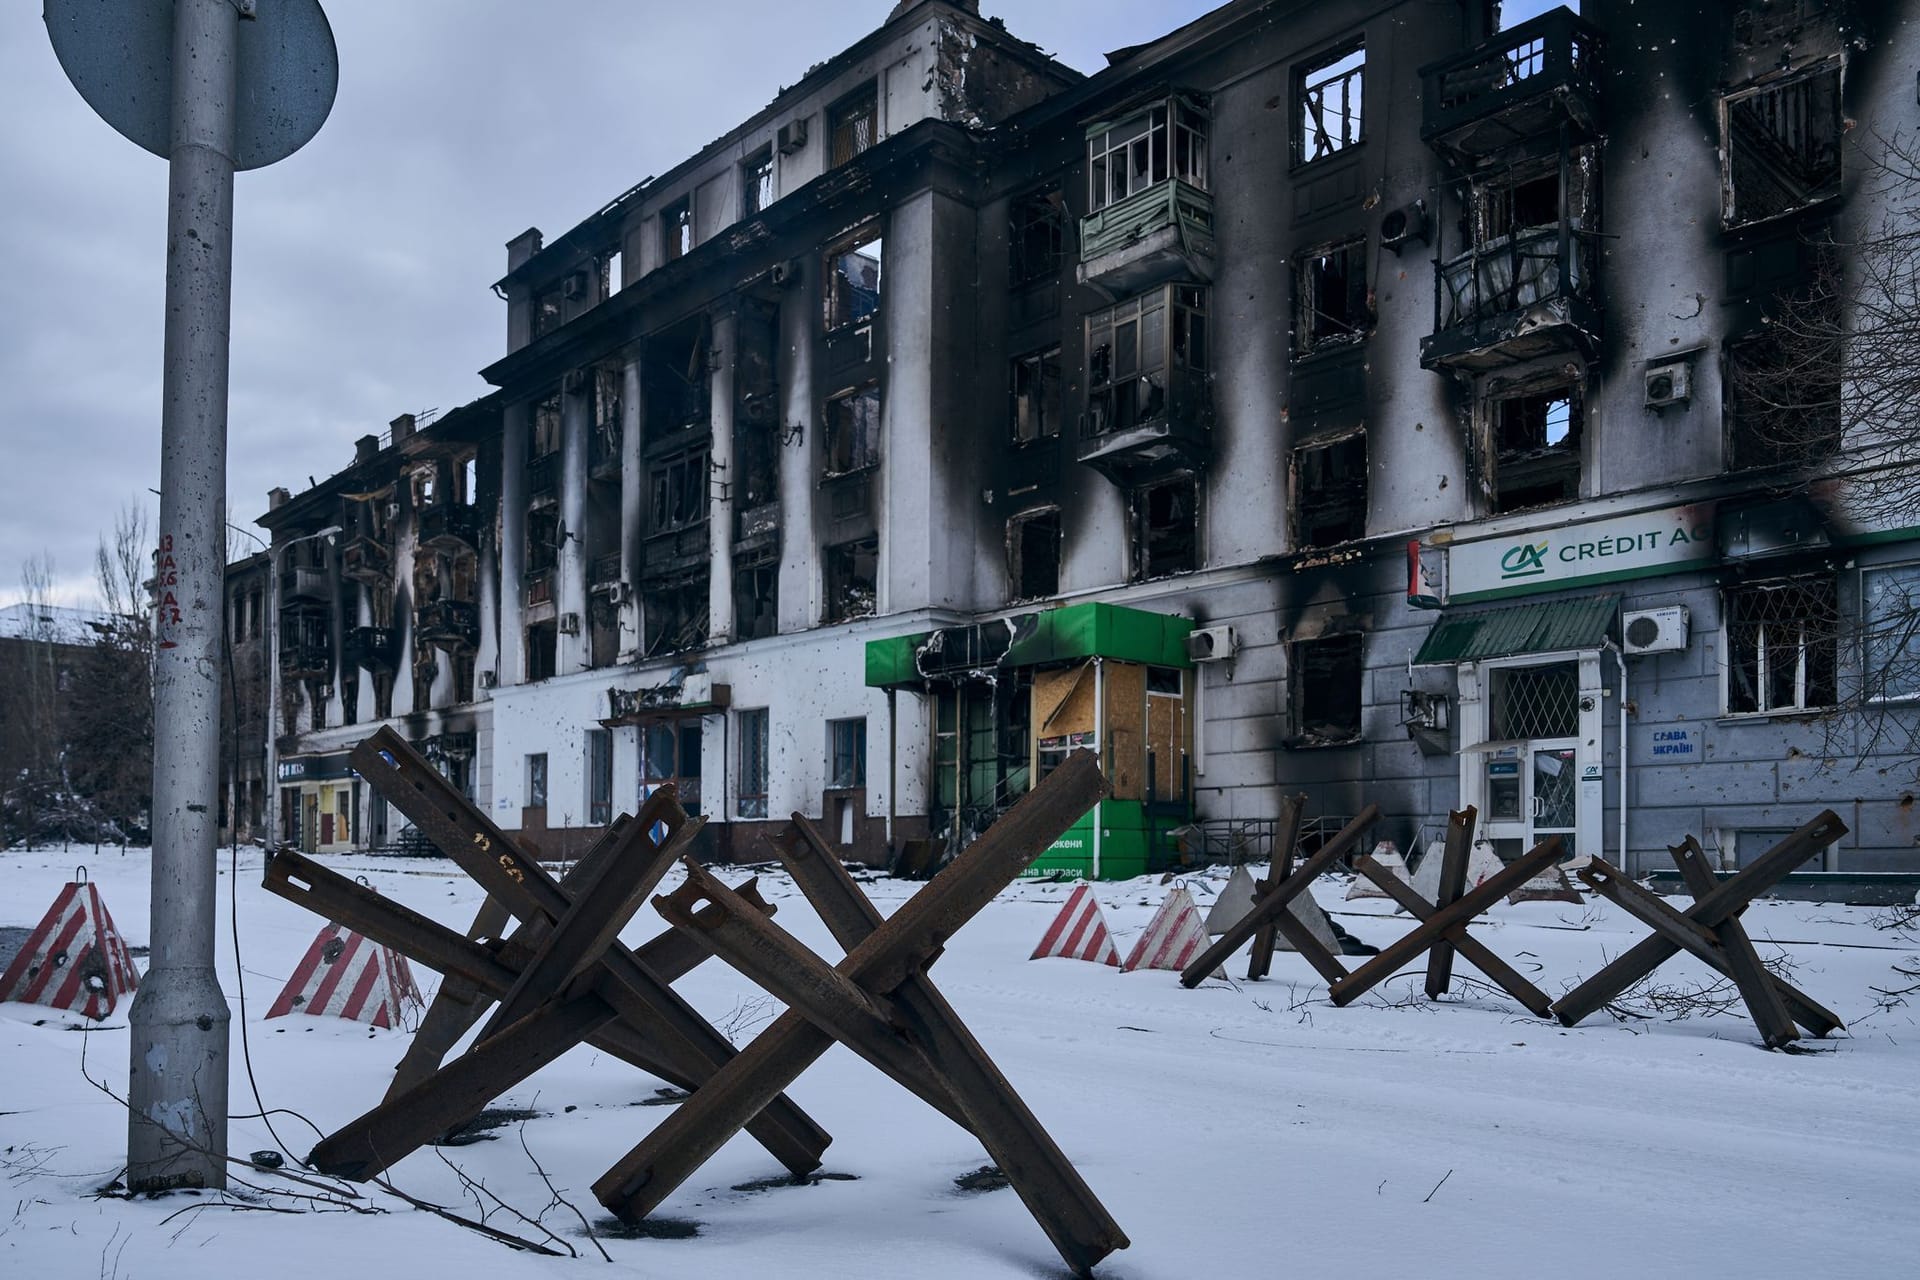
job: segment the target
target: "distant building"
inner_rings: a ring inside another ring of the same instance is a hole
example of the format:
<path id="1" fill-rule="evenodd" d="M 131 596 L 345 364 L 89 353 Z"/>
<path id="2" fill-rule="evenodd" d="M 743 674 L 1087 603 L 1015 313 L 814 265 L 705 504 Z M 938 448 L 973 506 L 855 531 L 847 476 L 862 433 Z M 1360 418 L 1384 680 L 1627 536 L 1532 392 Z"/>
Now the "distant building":
<path id="1" fill-rule="evenodd" d="M 225 668 L 222 673 L 219 840 L 247 842 L 264 838 L 264 820 L 271 791 L 265 778 L 266 712 L 268 693 L 267 645 L 268 555 L 263 550 L 233 562 L 226 567 L 224 586 L 226 629 Z"/>
<path id="2" fill-rule="evenodd" d="M 1501 31 L 1495 5 L 1408 0 L 1371 7 L 1237 0 L 1082 77 L 959 2 L 920 0 L 687 159 L 549 243 L 534 229 L 508 243 L 506 356 L 482 371 L 499 391 L 425 429 L 365 442 L 354 466 L 265 516 L 277 540 L 341 522 L 343 547 L 303 544 L 280 597 L 292 752 L 322 775 L 282 776 L 282 800 L 324 848 L 381 840 L 386 816 L 326 765 L 374 719 L 403 723 L 502 824 L 558 855 L 665 781 L 709 819 L 710 854 L 745 859 L 790 810 L 818 815 L 849 852 L 877 861 L 913 838 L 956 847 L 1076 745 L 1100 748 L 1115 794 L 1046 864 L 1126 875 L 1173 859 L 1176 826 L 1271 820 L 1292 791 L 1324 822 L 1379 804 L 1382 836 L 1411 845 L 1468 803 L 1503 857 L 1547 836 L 1649 870 L 1689 831 L 1737 865 L 1825 806 L 1852 828 L 1820 865 L 1831 874 L 1918 870 L 1912 763 L 1872 727 L 1915 715 L 1912 632 L 1891 625 L 1920 593 L 1915 487 L 1844 413 L 1844 375 L 1783 348 L 1779 318 L 1825 289 L 1845 311 L 1850 250 L 1891 207 L 1855 123 L 1908 119 L 1920 34 L 1895 5 L 1592 1 Z M 1907 501 L 1861 500 L 1890 482 Z"/>
<path id="3" fill-rule="evenodd" d="M 57 606 L 22 603 L 0 608 L 0 796 L 20 789 L 23 783 L 64 791 L 64 764 L 77 686 L 86 676 L 100 634 L 96 628 L 109 620 L 97 612 Z"/>

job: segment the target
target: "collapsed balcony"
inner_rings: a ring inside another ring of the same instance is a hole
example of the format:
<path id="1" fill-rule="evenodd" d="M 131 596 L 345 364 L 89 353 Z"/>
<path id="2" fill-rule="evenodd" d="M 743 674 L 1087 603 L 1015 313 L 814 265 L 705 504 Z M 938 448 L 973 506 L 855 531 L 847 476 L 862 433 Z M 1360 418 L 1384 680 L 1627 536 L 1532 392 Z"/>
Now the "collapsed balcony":
<path id="1" fill-rule="evenodd" d="M 471 506 L 446 503 L 435 503 L 421 508 L 418 519 L 419 542 L 423 546 L 452 553 L 475 548 L 479 541 L 479 527 L 478 508 Z"/>
<path id="2" fill-rule="evenodd" d="M 421 640 L 438 648 L 456 651 L 475 648 L 479 638 L 479 610 L 475 603 L 451 600 L 440 600 L 422 606 L 418 612 L 416 630 Z"/>
<path id="3" fill-rule="evenodd" d="M 1591 361 L 1598 346 L 1602 322 L 1594 297 L 1590 250 L 1576 221 L 1571 219 L 1488 241 L 1444 263 L 1435 274 L 1435 331 L 1420 343 L 1423 368 L 1484 371 L 1548 355 L 1572 354 Z"/>
<path id="4" fill-rule="evenodd" d="M 343 638 L 344 660 L 349 667 L 363 668 L 376 673 L 390 674 L 396 670 L 398 653 L 398 631 L 392 627 L 360 626 L 346 630 Z"/>
<path id="5" fill-rule="evenodd" d="M 1123 486 L 1167 471 L 1199 469 L 1210 457 L 1212 412 L 1206 324 L 1207 289 L 1190 285 L 1169 285 L 1088 317 L 1088 399 L 1076 452 L 1077 458 Z"/>
<path id="6" fill-rule="evenodd" d="M 1599 33 L 1563 6 L 1500 33 L 1467 52 L 1422 68 L 1424 115 L 1422 138 L 1458 164 L 1470 168 L 1501 152 L 1560 132 L 1563 125 L 1582 138 L 1597 133 L 1599 109 Z"/>
<path id="7" fill-rule="evenodd" d="M 384 542 L 370 535 L 362 533 L 356 535 L 345 544 L 342 553 L 342 576 L 348 580 L 371 586 L 383 586 L 390 580 L 392 571 L 392 552 Z"/>

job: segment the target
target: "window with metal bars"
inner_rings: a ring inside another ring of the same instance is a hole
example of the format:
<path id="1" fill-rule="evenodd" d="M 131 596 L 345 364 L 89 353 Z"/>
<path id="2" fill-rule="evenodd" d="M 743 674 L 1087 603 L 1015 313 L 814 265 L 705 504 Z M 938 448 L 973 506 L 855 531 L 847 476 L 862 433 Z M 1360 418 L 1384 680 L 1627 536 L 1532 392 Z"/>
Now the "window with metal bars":
<path id="1" fill-rule="evenodd" d="M 737 728 L 739 736 L 739 786 L 736 804 L 737 817 L 753 819 L 765 819 L 768 813 L 769 710 L 763 708 L 738 711 Z"/>
<path id="2" fill-rule="evenodd" d="M 835 166 L 845 163 L 871 147 L 877 139 L 877 97 L 875 85 L 870 83 L 832 108 L 829 113 L 831 141 L 831 164 Z"/>
<path id="3" fill-rule="evenodd" d="M 1798 710 L 1832 706 L 1837 700 L 1836 682 L 1838 615 L 1835 584 L 1831 578 L 1805 577 L 1729 587 L 1724 598 L 1727 664 L 1727 711 L 1732 714 Z"/>
<path id="4" fill-rule="evenodd" d="M 1496 741 L 1577 737 L 1579 730 L 1579 689 L 1578 662 L 1571 661 L 1530 666 L 1494 668 L 1489 674 L 1489 739 Z"/>

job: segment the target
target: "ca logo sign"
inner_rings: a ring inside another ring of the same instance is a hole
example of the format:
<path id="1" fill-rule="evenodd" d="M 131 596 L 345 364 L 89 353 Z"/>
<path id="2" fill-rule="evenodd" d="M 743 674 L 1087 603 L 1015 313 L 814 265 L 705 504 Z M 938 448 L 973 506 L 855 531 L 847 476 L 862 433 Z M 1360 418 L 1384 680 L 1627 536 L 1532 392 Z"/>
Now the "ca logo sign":
<path id="1" fill-rule="evenodd" d="M 1544 560 L 1549 544 L 1543 542 L 1535 544 L 1517 544 L 1507 550 L 1501 557 L 1502 579 L 1539 575 L 1545 572 Z"/>

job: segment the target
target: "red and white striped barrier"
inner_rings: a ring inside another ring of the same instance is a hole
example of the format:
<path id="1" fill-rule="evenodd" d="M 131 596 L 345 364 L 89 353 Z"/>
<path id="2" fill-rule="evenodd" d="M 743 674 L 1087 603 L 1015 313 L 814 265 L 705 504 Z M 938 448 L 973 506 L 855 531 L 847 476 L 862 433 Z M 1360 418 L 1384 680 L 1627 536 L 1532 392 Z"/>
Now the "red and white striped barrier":
<path id="1" fill-rule="evenodd" d="M 95 888 L 82 874 L 65 886 L 0 979 L 0 1000 L 36 1003 L 77 1013 L 94 1020 L 104 1020 L 114 1009 L 120 996 L 135 991 L 139 978 L 125 943 Z"/>
<path id="2" fill-rule="evenodd" d="M 323 927 L 265 1017 L 270 1019 L 296 1012 L 319 1016 L 335 1016 L 385 1028 L 400 1026 L 405 1006 L 424 1004 L 405 957 L 335 923 Z"/>
<path id="3" fill-rule="evenodd" d="M 1183 887 L 1174 887 L 1121 966 L 1123 972 L 1144 968 L 1182 970 L 1196 958 L 1208 943 L 1208 936 L 1197 906 L 1189 892 Z"/>
<path id="4" fill-rule="evenodd" d="M 1088 884 L 1076 885 L 1029 959 L 1053 957 L 1079 959 L 1112 966 L 1119 965 L 1119 957 L 1099 905 Z"/>

